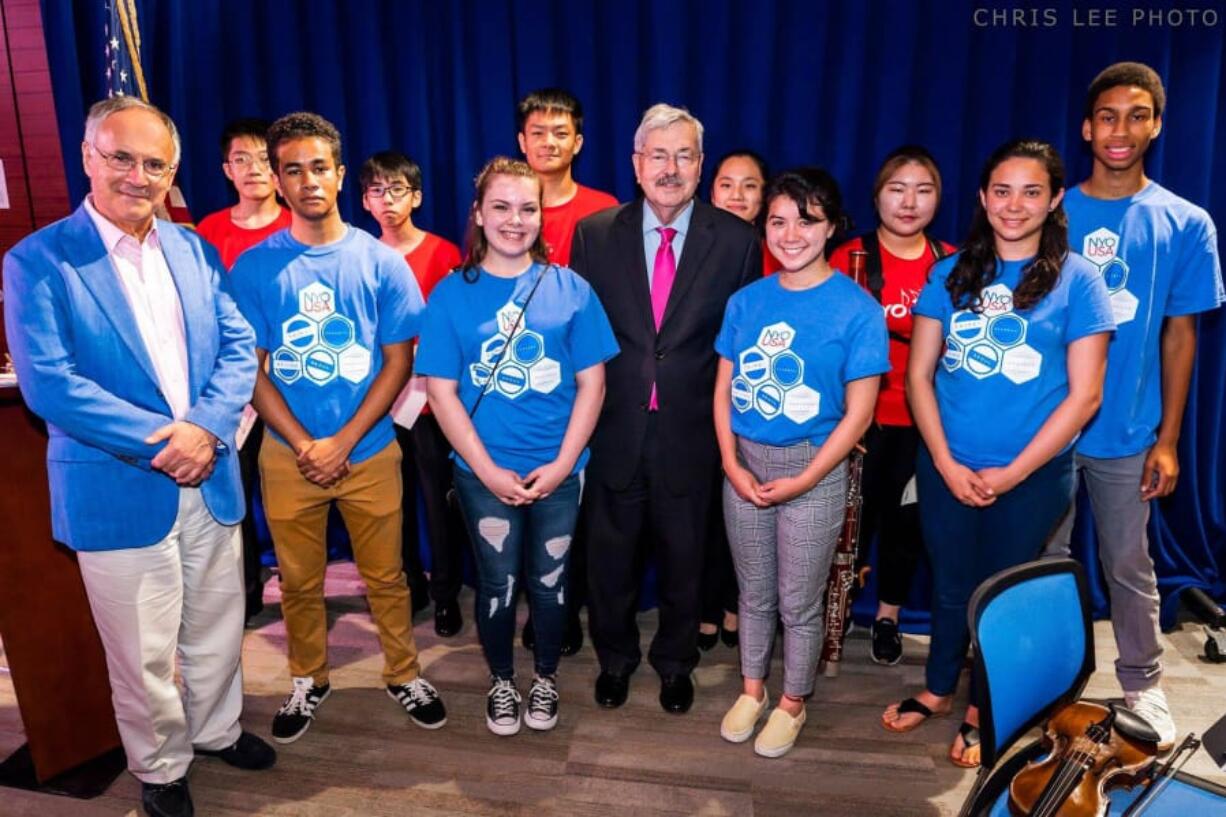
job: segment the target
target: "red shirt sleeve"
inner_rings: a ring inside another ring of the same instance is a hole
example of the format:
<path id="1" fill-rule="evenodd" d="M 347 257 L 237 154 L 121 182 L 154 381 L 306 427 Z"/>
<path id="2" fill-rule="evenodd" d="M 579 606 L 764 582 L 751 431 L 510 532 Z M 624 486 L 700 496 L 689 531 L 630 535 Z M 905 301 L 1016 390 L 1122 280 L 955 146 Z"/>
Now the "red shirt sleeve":
<path id="1" fill-rule="evenodd" d="M 461 263 L 460 251 L 456 245 L 436 235 L 428 233 L 418 246 L 404 257 L 412 270 L 425 300 L 438 282 Z"/>

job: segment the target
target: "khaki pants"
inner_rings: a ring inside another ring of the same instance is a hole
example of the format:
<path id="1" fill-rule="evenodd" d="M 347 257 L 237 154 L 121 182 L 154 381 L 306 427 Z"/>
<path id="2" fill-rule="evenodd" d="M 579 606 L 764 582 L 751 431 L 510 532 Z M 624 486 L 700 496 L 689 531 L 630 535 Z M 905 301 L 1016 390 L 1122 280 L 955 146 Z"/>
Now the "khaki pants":
<path id="1" fill-rule="evenodd" d="M 412 629 L 410 599 L 401 558 L 401 450 L 395 442 L 353 467 L 349 475 L 330 488 L 322 488 L 300 475 L 292 449 L 270 435 L 262 446 L 259 457 L 263 501 L 279 567 L 283 612 L 288 638 L 288 658 L 292 677 L 311 677 L 318 686 L 328 682 L 327 629 L 324 593 L 327 518 L 330 504 L 335 500 L 350 536 L 355 563 L 367 587 L 367 596 L 385 657 L 383 677 L 386 684 L 403 684 L 418 677 L 420 670 Z"/>
<path id="2" fill-rule="evenodd" d="M 163 784 L 185 777 L 193 759 L 193 747 L 215 751 L 235 744 L 241 732 L 239 721 L 243 702 L 240 658 L 244 615 L 240 528 L 218 524 L 212 517 L 198 488 L 181 488 L 177 519 L 165 538 L 152 546 L 78 553 L 78 562 L 95 622 L 104 645 L 117 724 L 131 773 L 144 783 Z M 176 653 L 183 685 L 182 695 L 175 682 Z"/>

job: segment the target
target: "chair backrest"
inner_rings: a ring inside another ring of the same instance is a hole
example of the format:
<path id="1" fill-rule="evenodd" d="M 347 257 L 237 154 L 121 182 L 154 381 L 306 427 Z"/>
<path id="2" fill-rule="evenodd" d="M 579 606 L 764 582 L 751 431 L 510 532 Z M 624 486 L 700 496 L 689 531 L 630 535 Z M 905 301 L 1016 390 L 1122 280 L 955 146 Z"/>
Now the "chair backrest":
<path id="1" fill-rule="evenodd" d="M 1015 741 L 1065 703 L 1077 699 L 1094 670 L 1093 639 L 1087 583 L 1081 565 L 1067 558 L 1030 562 L 999 572 L 978 586 L 968 605 L 968 621 L 974 653 L 974 669 L 979 701 L 983 767 L 990 770 Z"/>

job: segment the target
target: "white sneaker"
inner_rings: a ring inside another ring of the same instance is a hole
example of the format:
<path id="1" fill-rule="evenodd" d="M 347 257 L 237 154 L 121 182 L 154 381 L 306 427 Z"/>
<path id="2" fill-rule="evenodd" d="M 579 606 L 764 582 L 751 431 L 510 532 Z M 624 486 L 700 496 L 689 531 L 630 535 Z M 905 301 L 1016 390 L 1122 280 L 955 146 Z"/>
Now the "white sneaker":
<path id="1" fill-rule="evenodd" d="M 1128 708 L 1147 722 L 1159 735 L 1158 751 L 1163 752 L 1170 751 L 1173 747 L 1177 736 L 1177 732 L 1165 694 L 1159 686 L 1140 691 L 1125 691 L 1125 703 Z"/>

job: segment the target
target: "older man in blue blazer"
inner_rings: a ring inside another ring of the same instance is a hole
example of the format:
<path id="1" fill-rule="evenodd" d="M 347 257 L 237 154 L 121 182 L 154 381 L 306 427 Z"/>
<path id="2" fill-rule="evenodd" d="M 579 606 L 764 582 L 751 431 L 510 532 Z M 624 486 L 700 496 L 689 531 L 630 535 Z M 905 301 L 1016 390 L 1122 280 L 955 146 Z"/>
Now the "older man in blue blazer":
<path id="1" fill-rule="evenodd" d="M 253 333 L 224 289 L 224 270 L 214 250 L 188 230 L 155 218 L 179 162 L 180 144 L 172 121 L 162 111 L 133 98 L 119 97 L 92 106 L 81 151 L 92 192 L 74 214 L 27 237 L 5 257 L 3 266 L 5 326 L 19 385 L 29 407 L 48 422 L 47 456 L 55 538 L 76 550 L 89 601 L 105 649 L 116 716 L 131 772 L 141 781 L 143 806 L 150 815 L 192 815 L 185 775 L 195 755 L 214 755 L 240 768 L 268 768 L 276 759 L 271 747 L 239 727 L 242 698 L 240 659 L 244 604 L 239 523 L 244 511 L 234 439 L 241 411 L 252 393 L 256 371 Z M 175 685 L 176 653 L 185 690 L 183 699 Z"/>

